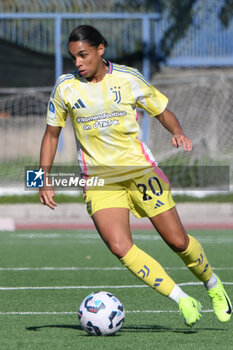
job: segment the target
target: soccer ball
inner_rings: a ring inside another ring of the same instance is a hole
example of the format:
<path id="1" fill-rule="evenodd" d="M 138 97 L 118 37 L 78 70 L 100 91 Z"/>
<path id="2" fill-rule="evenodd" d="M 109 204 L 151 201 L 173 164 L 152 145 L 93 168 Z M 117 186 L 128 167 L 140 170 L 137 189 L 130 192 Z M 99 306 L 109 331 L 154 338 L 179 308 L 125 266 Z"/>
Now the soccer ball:
<path id="1" fill-rule="evenodd" d="M 115 333 L 120 330 L 124 321 L 125 317 L 125 311 L 123 306 L 121 302 L 112 294 L 104 291 L 95 292 L 87 296 L 82 302 L 79 308 L 78 315 L 81 327 L 91 335 L 99 336 L 100 335 L 111 335 Z"/>

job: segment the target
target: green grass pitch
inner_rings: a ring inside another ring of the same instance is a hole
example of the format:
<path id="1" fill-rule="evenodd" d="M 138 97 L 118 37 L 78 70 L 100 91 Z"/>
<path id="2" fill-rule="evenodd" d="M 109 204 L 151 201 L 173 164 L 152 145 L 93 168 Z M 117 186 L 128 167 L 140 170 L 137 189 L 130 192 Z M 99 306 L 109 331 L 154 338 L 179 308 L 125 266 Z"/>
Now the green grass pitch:
<path id="1" fill-rule="evenodd" d="M 226 324 L 222 324 L 216 319 L 206 292 L 200 282 L 185 268 L 183 263 L 165 244 L 154 231 L 146 230 L 142 231 L 136 230 L 133 233 L 135 243 L 158 260 L 174 280 L 183 286 L 184 290 L 200 300 L 204 307 L 202 320 L 192 328 L 188 328 L 184 325 L 183 318 L 177 311 L 177 305 L 172 301 L 160 295 L 140 281 L 123 267 L 120 263 L 107 249 L 95 231 L 90 230 L 62 231 L 36 231 L 0 232 L 0 350 L 7 350 L 69 350 L 78 349 L 113 350 L 126 349 L 142 350 L 157 349 L 161 350 L 174 349 L 217 349 L 226 350 L 233 349 L 233 320 Z M 91 292 L 98 290 L 106 290 L 116 295 L 122 302 L 126 310 L 126 318 L 122 330 L 114 336 L 106 337 L 90 337 L 79 326 L 77 311 L 82 299 Z M 200 240 L 216 273 L 220 276 L 232 300 L 233 300 L 233 234 L 231 230 L 193 230 L 189 232 Z"/>

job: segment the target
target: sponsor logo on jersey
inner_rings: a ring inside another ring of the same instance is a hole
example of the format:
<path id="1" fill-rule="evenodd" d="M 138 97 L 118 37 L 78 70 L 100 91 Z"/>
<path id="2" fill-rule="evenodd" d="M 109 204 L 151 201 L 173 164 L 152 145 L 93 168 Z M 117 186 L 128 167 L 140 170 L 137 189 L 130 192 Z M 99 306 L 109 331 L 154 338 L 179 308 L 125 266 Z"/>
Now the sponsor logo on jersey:
<path id="1" fill-rule="evenodd" d="M 116 111 L 109 113 L 103 113 L 101 114 L 88 117 L 77 117 L 76 119 L 77 123 L 85 123 L 93 121 L 101 120 L 118 117 L 125 116 L 127 115 L 127 113 L 124 109 L 123 111 Z"/>

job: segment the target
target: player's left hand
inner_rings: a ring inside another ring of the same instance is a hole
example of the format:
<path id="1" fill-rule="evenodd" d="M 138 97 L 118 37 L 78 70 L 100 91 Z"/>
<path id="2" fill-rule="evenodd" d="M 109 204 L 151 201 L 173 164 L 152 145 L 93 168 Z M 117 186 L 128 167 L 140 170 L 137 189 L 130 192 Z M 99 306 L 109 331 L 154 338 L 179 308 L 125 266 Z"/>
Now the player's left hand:
<path id="1" fill-rule="evenodd" d="M 172 138 L 172 143 L 174 147 L 179 148 L 182 144 L 184 151 L 191 151 L 192 149 L 192 143 L 191 139 L 182 134 L 174 134 Z"/>

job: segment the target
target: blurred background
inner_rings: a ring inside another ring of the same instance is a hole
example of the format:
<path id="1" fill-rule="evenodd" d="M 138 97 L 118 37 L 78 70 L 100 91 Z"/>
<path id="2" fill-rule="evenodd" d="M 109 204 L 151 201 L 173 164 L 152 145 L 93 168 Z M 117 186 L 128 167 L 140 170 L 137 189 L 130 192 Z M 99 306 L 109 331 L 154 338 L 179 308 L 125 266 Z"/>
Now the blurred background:
<path id="1" fill-rule="evenodd" d="M 188 136 L 192 138 L 194 146 L 192 152 L 186 155 L 182 150 L 173 149 L 168 132 L 162 128 L 156 120 L 150 119 L 139 111 L 144 140 L 148 143 L 160 165 L 171 166 L 187 166 L 189 174 L 189 188 L 195 187 L 195 183 L 200 176 L 198 166 L 229 166 L 230 183 L 233 183 L 233 108 L 233 0 L 227 0 L 91 0 L 0 0 L 0 190 L 0 194 L 22 193 L 24 189 L 25 166 L 38 167 L 40 144 L 45 129 L 47 103 L 57 76 L 75 69 L 67 53 L 67 40 L 72 29 L 81 24 L 91 24 L 98 28 L 104 35 L 110 44 L 104 57 L 118 63 L 130 65 L 139 69 L 151 83 L 169 98 L 169 108 L 175 113 Z M 55 164 L 70 165 L 76 164 L 76 152 L 72 127 L 68 121 L 61 138 Z"/>

